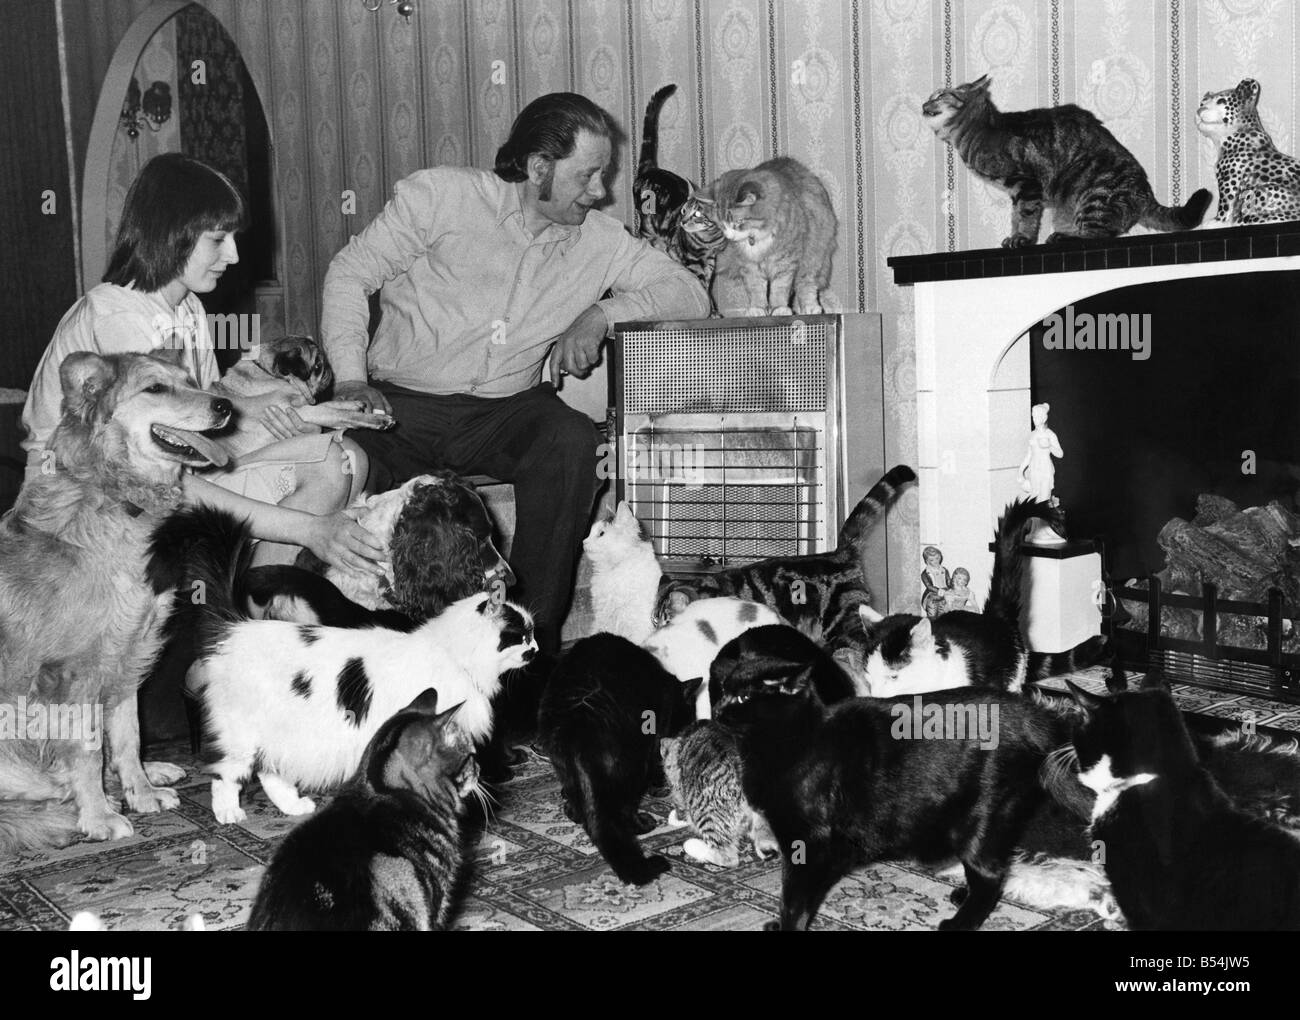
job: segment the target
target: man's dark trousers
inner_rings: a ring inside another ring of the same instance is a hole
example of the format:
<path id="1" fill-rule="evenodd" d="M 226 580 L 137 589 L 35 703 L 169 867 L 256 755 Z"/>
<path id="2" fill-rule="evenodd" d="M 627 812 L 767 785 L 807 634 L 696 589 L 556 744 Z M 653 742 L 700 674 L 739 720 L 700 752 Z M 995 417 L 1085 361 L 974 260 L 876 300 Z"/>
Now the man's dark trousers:
<path id="1" fill-rule="evenodd" d="M 535 613 L 540 651 L 554 656 L 559 650 L 561 626 L 569 605 L 578 553 L 589 522 L 597 485 L 598 434 L 590 419 L 562 402 L 549 382 L 504 399 L 465 395 L 428 395 L 383 382 L 372 384 L 388 399 L 398 425 L 390 432 L 355 430 L 349 434 L 369 455 L 368 492 L 383 492 L 434 468 L 446 468 L 463 475 L 486 474 L 514 485 L 516 528 L 509 560 L 519 582 L 509 597 Z"/>

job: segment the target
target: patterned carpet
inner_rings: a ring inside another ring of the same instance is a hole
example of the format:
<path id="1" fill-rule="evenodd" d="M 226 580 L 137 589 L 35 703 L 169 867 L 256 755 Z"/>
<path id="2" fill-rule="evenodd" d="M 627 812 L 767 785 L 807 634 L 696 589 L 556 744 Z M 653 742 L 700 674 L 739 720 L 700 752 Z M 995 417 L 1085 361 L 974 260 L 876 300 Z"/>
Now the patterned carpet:
<path id="1" fill-rule="evenodd" d="M 667 854 L 672 870 L 643 889 L 623 885 L 608 870 L 580 827 L 566 820 L 560 809 L 558 785 L 548 763 L 533 756 L 504 791 L 497 815 L 477 840 L 472 876 L 455 924 L 459 930 L 754 930 L 775 915 L 780 889 L 780 865 L 749 858 L 732 870 L 686 860 L 680 849 L 690 830 L 661 828 L 643 838 L 646 847 Z M 74 912 L 91 909 L 116 929 L 178 929 L 189 914 L 201 912 L 209 929 L 236 929 L 244 924 L 263 869 L 294 821 L 279 814 L 254 782 L 243 800 L 249 817 L 240 825 L 217 826 L 211 812 L 205 755 L 197 759 L 175 744 L 157 750 L 149 757 L 176 762 L 189 771 L 178 787 L 182 802 L 175 811 L 132 817 L 137 833 L 114 843 L 81 843 L 55 853 L 19 858 L 0 877 L 0 930 L 62 930 Z M 932 930 L 955 910 L 947 900 L 956 883 L 914 863 L 887 863 L 864 868 L 845 879 L 829 896 L 813 927 L 828 930 Z M 984 927 L 989 930 L 1079 930 L 1121 927 L 1087 910 L 1044 911 L 1005 898 Z M 667 818 L 669 804 L 654 800 L 647 805 L 661 820 Z"/>

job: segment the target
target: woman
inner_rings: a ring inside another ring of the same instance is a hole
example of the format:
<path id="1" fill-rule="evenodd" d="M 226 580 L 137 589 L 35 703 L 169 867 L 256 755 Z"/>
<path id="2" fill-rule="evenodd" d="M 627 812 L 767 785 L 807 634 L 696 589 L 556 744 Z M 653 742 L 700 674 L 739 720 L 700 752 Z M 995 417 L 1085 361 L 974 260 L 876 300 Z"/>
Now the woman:
<path id="1" fill-rule="evenodd" d="M 37 368 L 23 412 L 28 475 L 49 469 L 45 445 L 60 420 L 60 364 L 74 350 L 101 354 L 170 352 L 204 389 L 220 377 L 204 310 L 196 295 L 214 290 L 226 268 L 239 260 L 234 235 L 246 222 L 244 198 L 226 176 L 197 160 L 173 152 L 155 157 L 144 167 L 128 193 L 112 256 L 104 279 L 66 312 Z M 259 545 L 254 562 L 290 562 L 303 545 L 329 564 L 381 573 L 375 562 L 383 556 L 382 544 L 345 512 L 366 478 L 365 454 L 341 433 L 320 435 L 277 396 L 231 399 L 239 413 L 259 419 L 280 441 L 244 458 L 234 471 L 184 475 L 184 498 L 189 505 L 200 502 L 247 518 Z M 352 404 L 326 405 L 338 411 L 337 427 L 354 427 L 365 421 Z"/>

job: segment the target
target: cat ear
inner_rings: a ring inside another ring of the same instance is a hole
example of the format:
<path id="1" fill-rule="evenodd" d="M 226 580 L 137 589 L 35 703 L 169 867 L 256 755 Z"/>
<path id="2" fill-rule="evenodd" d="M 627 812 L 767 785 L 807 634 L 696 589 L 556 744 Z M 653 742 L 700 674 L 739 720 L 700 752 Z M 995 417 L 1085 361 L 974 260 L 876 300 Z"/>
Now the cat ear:
<path id="1" fill-rule="evenodd" d="M 687 704 L 693 709 L 700 690 L 704 682 L 704 677 L 694 677 L 681 683 L 681 691 L 680 696 L 683 704 Z"/>
<path id="2" fill-rule="evenodd" d="M 406 710 L 422 712 L 428 714 L 436 714 L 437 700 L 437 691 L 433 688 L 428 688 L 419 695 L 407 706 Z"/>
<path id="3" fill-rule="evenodd" d="M 988 91 L 991 85 L 991 81 L 990 76 L 986 73 L 978 79 L 971 83 L 971 88 L 984 91 Z"/>
<path id="4" fill-rule="evenodd" d="M 910 635 L 910 643 L 913 648 L 932 648 L 934 641 L 931 620 L 927 617 L 920 620 L 912 629 Z"/>
<path id="5" fill-rule="evenodd" d="M 869 605 L 863 604 L 858 607 L 859 616 L 864 625 L 870 627 L 881 622 L 885 617 L 876 611 Z"/>
<path id="6" fill-rule="evenodd" d="M 1259 82 L 1253 79 L 1244 79 L 1237 85 L 1237 92 L 1253 101 L 1257 102 L 1261 92 L 1261 88 Z"/>
<path id="7" fill-rule="evenodd" d="M 464 702 L 462 701 L 443 712 L 437 714 L 434 718 L 434 722 L 440 726 L 444 726 L 447 723 L 452 720 L 455 715 L 463 706 Z"/>
<path id="8" fill-rule="evenodd" d="M 1090 713 L 1096 711 L 1105 703 L 1105 699 L 1090 693 L 1068 679 L 1066 683 L 1076 703 Z"/>

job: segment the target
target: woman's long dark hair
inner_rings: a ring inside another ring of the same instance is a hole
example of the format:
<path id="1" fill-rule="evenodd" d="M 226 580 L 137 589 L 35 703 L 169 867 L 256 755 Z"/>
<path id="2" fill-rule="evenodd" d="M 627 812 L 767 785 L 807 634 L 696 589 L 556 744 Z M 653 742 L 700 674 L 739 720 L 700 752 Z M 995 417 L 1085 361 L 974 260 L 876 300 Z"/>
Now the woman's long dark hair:
<path id="1" fill-rule="evenodd" d="M 498 150 L 495 163 L 495 173 L 507 182 L 519 182 L 528 179 L 527 159 L 534 154 L 540 154 L 553 161 L 564 159 L 574 152 L 578 132 L 582 129 L 615 142 L 619 130 L 607 112 L 582 95 L 564 92 L 544 95 L 529 103 L 516 117 L 506 141 Z"/>
<path id="2" fill-rule="evenodd" d="M 146 164 L 128 191 L 112 255 L 102 282 L 134 287 L 145 292 L 158 291 L 181 275 L 198 240 L 204 231 L 239 231 L 247 225 L 247 205 L 239 190 L 226 176 L 203 162 L 178 153 L 158 154 Z"/>

